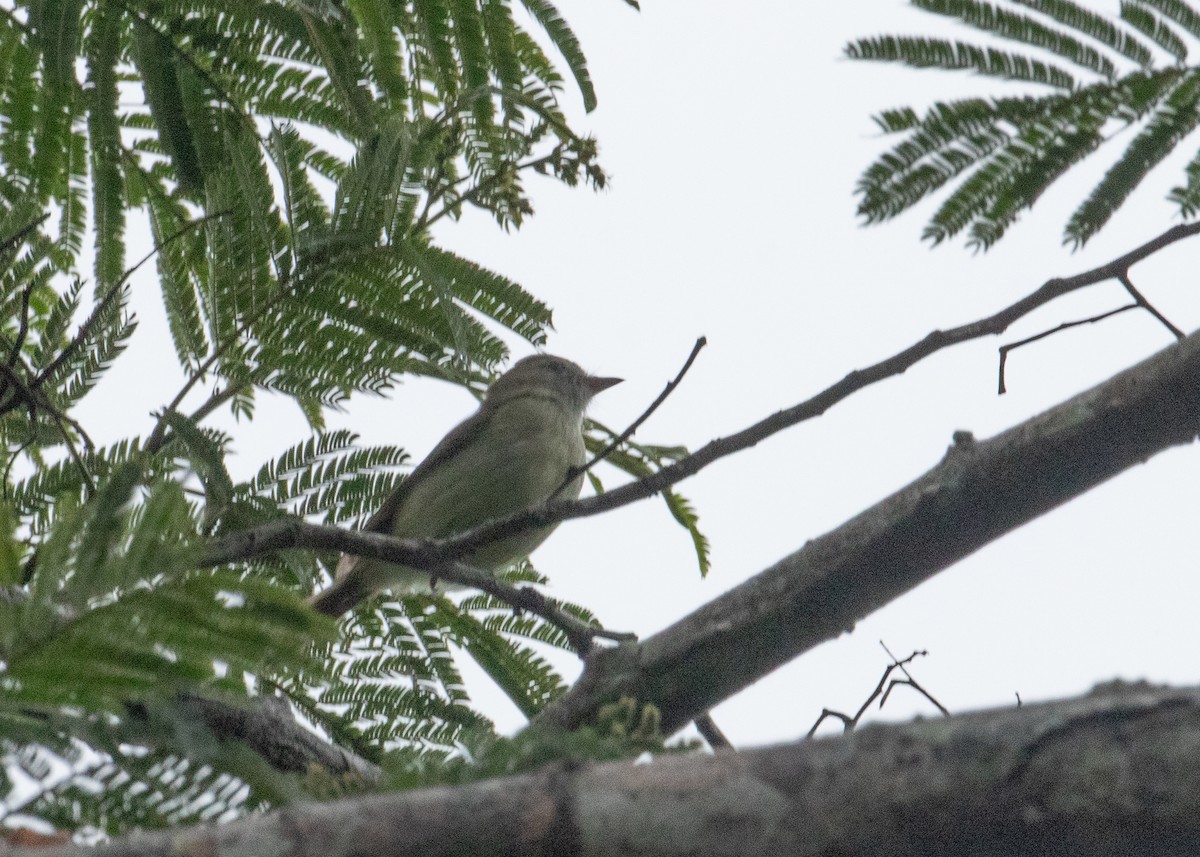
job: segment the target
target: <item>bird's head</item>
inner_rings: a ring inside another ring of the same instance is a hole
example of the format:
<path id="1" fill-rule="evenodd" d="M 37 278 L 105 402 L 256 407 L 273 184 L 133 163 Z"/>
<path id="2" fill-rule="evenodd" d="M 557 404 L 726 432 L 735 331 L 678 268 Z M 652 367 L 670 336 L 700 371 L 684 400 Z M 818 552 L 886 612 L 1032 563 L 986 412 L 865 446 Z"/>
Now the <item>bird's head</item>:
<path id="1" fill-rule="evenodd" d="M 534 355 L 521 360 L 494 382 L 485 395 L 485 403 L 495 404 L 511 398 L 532 394 L 551 395 L 559 398 L 582 414 L 591 398 L 600 392 L 623 381 L 619 378 L 592 376 L 572 361 L 551 355 Z"/>

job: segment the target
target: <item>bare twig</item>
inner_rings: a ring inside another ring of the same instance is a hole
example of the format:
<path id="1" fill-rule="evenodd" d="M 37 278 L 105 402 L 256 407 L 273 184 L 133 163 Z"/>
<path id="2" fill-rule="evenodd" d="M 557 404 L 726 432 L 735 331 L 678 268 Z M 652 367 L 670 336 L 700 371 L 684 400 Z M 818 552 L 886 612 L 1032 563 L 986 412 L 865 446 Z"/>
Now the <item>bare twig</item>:
<path id="1" fill-rule="evenodd" d="M 909 672 L 906 665 L 918 654 L 923 656 L 929 654 L 923 650 L 912 655 L 903 661 L 898 660 L 884 642 L 880 640 L 880 645 L 891 659 L 898 669 L 905 675 L 906 679 L 904 683 L 920 693 L 946 717 L 951 716 L 949 710 L 929 692 L 923 688 Z M 902 682 L 893 681 L 881 700 L 880 705 L 881 709 L 893 687 Z"/>
<path id="2" fill-rule="evenodd" d="M 37 277 L 31 276 L 26 286 L 22 291 L 20 319 L 18 332 L 13 343 L 8 360 L 8 366 L 16 366 L 22 348 L 27 337 L 29 328 L 29 315 L 32 293 L 39 281 Z"/>
<path id="3" fill-rule="evenodd" d="M 673 380 L 669 381 L 660 395 L 644 410 L 642 414 L 601 451 L 595 455 L 581 467 L 572 469 L 562 483 L 551 496 L 556 496 L 579 475 L 586 473 L 595 465 L 604 460 L 615 450 L 630 438 L 678 386 L 691 367 L 702 348 L 707 345 L 706 337 L 702 336 L 697 339 L 689 356 Z"/>
<path id="4" fill-rule="evenodd" d="M 1070 328 L 1095 323 L 1127 311 L 1140 308 L 1136 302 L 1089 318 L 1063 323 L 1051 329 L 1012 343 L 1000 346 L 999 351 L 998 386 L 998 394 L 1003 396 L 1006 392 L 1005 373 L 1007 359 L 1009 352 L 1023 346 L 1040 340 Z"/>
<path id="5" fill-rule="evenodd" d="M 905 667 L 917 657 L 928 655 L 927 651 L 915 651 L 903 660 L 898 660 L 884 647 L 893 662 L 886 667 L 875 688 L 858 709 L 853 716 L 829 709 L 825 707 L 808 732 L 806 737 L 811 739 L 821 724 L 827 719 L 836 719 L 842 721 L 844 733 L 849 733 L 855 728 L 875 700 L 880 699 L 880 709 L 884 705 L 893 688 L 898 685 L 911 686 L 933 703 L 944 715 L 949 716 L 948 710 L 916 683 Z M 901 680 L 891 679 L 892 672 L 901 670 L 907 678 Z"/>
<path id="6" fill-rule="evenodd" d="M 1131 281 L 1127 270 L 1119 273 L 1117 278 L 1125 289 L 1134 299 L 1139 307 L 1143 308 L 1152 315 L 1161 323 L 1179 340 L 1185 339 L 1185 333 L 1168 320 L 1162 313 L 1147 300 Z"/>
<path id="7" fill-rule="evenodd" d="M 694 720 L 694 724 L 701 735 L 713 750 L 726 749 L 733 749 L 733 745 L 714 721 L 710 712 L 706 712 Z"/>

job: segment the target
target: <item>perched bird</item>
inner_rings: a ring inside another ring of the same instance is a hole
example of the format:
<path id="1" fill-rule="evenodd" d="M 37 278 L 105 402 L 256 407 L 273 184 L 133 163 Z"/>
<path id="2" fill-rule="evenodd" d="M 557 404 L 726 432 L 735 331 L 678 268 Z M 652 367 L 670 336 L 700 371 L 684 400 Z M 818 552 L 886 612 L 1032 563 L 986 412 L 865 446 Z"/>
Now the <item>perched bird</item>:
<path id="1" fill-rule="evenodd" d="M 571 360 L 539 354 L 521 360 L 490 386 L 477 412 L 450 432 L 385 501 L 381 509 L 367 522 L 365 530 L 402 537 L 448 538 L 490 520 L 503 518 L 555 498 L 577 498 L 582 488 L 582 472 L 567 482 L 572 471 L 586 462 L 581 422 L 591 397 L 621 381 L 617 378 L 591 376 Z M 372 559 L 342 556 L 332 585 L 309 600 L 314 609 L 329 616 L 341 615 L 370 594 L 381 591 L 412 592 L 429 585 L 431 573 Z M 500 570 L 532 552 L 554 530 L 554 525 L 517 534 L 483 546 L 462 561 L 489 571 Z"/>

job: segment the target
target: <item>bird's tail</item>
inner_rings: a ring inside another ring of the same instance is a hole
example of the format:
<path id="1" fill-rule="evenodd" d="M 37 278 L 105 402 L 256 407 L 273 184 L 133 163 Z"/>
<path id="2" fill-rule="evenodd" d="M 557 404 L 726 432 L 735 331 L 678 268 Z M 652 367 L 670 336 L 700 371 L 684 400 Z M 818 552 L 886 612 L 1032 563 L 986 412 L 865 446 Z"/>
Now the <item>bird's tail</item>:
<path id="1" fill-rule="evenodd" d="M 371 594 L 370 588 L 364 586 L 362 574 L 347 574 L 340 577 L 330 586 L 312 596 L 308 603 L 317 612 L 324 615 L 335 617 L 343 615 Z"/>

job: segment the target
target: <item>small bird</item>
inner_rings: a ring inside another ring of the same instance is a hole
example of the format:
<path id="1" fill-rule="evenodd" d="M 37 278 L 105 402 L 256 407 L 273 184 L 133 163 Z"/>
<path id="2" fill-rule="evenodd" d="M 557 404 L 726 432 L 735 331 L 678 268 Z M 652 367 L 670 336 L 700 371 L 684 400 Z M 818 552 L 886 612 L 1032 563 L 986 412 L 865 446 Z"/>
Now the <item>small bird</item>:
<path id="1" fill-rule="evenodd" d="M 572 361 L 549 355 L 535 355 L 521 360 L 490 386 L 477 412 L 452 430 L 394 491 L 366 525 L 364 530 L 407 538 L 447 538 L 494 519 L 500 519 L 541 504 L 553 497 L 575 499 L 581 492 L 583 473 L 571 474 L 586 462 L 581 423 L 590 400 L 598 393 L 622 381 L 618 378 L 591 376 Z M 369 595 L 381 591 L 412 592 L 429 585 L 431 573 L 372 559 L 343 555 L 336 568 L 334 584 L 309 599 L 315 611 L 332 616 L 341 615 Z M 490 571 L 500 570 L 528 555 L 550 535 L 556 525 L 523 532 L 483 546 L 463 559 L 467 564 Z"/>

